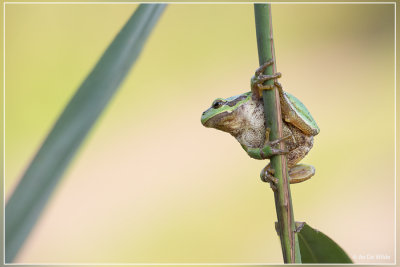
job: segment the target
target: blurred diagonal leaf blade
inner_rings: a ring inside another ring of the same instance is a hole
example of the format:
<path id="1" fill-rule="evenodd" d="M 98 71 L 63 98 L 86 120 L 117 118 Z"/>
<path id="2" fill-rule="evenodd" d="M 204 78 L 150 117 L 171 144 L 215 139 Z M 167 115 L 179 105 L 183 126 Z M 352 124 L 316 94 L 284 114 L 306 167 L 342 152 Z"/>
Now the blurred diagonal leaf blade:
<path id="1" fill-rule="evenodd" d="M 77 150 L 99 116 L 109 102 L 140 53 L 147 38 L 165 8 L 166 4 L 141 4 L 121 30 L 104 53 L 92 71 L 76 92 L 57 121 L 29 166 L 7 204 L 5 210 L 5 263 L 12 262 L 38 218 L 48 199 Z"/>
<path id="2" fill-rule="evenodd" d="M 346 253 L 340 246 L 327 236 L 321 232 L 317 230 L 312 228 L 308 225 L 305 222 L 301 230 L 298 234 L 302 263 L 353 263 L 349 257 Z"/>

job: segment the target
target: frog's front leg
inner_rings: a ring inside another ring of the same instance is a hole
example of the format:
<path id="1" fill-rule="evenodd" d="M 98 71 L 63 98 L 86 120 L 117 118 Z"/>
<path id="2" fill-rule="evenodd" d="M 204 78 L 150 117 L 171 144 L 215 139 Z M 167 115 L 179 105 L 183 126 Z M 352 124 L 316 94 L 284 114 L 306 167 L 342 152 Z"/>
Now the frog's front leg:
<path id="1" fill-rule="evenodd" d="M 251 158 L 263 160 L 261 159 L 270 159 L 272 156 L 277 155 L 287 154 L 289 151 L 285 149 L 282 149 L 274 148 L 274 146 L 283 141 L 291 137 L 290 135 L 273 141 L 266 141 L 263 147 L 261 148 L 257 148 L 249 147 L 243 144 L 241 145 L 242 147 L 247 153 Z M 269 131 L 267 131 L 266 135 L 268 140 Z"/>
<path id="2" fill-rule="evenodd" d="M 304 164 L 298 164 L 290 168 L 288 172 L 289 176 L 289 180 L 290 184 L 299 183 L 309 179 L 315 174 L 315 169 L 313 166 Z M 271 188 L 276 191 L 276 187 L 278 180 L 275 176 L 274 177 L 275 171 L 270 166 L 270 164 L 267 165 L 267 166 L 263 168 L 260 174 L 261 180 L 265 182 L 269 182 L 271 184 Z"/>

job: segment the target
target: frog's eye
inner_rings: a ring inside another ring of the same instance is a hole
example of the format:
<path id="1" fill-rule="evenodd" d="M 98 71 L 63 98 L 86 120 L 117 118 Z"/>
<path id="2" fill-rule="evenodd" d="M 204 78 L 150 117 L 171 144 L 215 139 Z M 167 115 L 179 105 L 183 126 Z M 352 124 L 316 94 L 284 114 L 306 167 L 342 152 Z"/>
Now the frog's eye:
<path id="1" fill-rule="evenodd" d="M 224 104 L 224 101 L 217 99 L 219 100 L 215 100 L 212 104 L 211 107 L 215 109 L 219 108 L 220 107 Z"/>

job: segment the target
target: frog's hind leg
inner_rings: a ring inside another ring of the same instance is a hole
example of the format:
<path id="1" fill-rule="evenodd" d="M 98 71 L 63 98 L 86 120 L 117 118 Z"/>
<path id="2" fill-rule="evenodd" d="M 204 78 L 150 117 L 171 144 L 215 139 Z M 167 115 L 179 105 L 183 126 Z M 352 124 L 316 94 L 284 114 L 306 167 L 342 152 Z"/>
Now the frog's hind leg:
<path id="1" fill-rule="evenodd" d="M 304 164 L 298 164 L 290 168 L 288 173 L 290 178 L 290 182 L 291 184 L 298 183 L 305 181 L 311 178 L 315 173 L 315 169 L 313 166 Z"/>
<path id="2" fill-rule="evenodd" d="M 315 169 L 313 166 L 304 164 L 298 164 L 290 168 L 288 173 L 289 175 L 289 180 L 290 184 L 299 183 L 307 180 L 311 178 L 315 173 Z M 277 186 L 278 180 L 274 175 L 275 171 L 271 168 L 269 163 L 267 166 L 263 168 L 260 174 L 261 180 L 265 182 L 269 182 L 273 190 L 276 190 Z"/>

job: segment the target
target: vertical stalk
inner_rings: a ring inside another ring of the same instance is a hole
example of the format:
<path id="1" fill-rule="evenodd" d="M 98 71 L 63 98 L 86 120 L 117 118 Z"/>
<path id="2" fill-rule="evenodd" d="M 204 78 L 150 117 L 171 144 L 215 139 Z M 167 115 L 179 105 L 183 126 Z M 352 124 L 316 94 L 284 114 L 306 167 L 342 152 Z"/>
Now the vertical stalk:
<path id="1" fill-rule="evenodd" d="M 271 157 L 271 166 L 275 171 L 275 176 L 278 180 L 277 189 L 274 194 L 278 223 L 278 231 L 280 238 L 284 262 L 287 263 L 301 263 L 301 256 L 297 236 L 295 233 L 295 225 L 288 175 L 288 169 L 285 155 L 279 155 Z M 273 59 L 274 64 L 266 69 L 264 74 L 270 75 L 276 72 L 271 13 L 271 8 L 270 4 L 254 4 L 256 31 L 260 66 L 269 60 Z M 275 87 L 273 90 L 264 90 L 262 94 L 264 105 L 264 109 L 266 125 L 271 129 L 269 137 L 271 141 L 282 137 L 282 123 L 280 102 L 279 93 Z M 280 142 L 280 150 L 285 148 L 284 142 Z M 274 81 L 271 80 L 264 83 L 273 85 Z"/>

